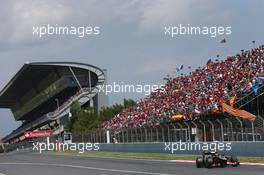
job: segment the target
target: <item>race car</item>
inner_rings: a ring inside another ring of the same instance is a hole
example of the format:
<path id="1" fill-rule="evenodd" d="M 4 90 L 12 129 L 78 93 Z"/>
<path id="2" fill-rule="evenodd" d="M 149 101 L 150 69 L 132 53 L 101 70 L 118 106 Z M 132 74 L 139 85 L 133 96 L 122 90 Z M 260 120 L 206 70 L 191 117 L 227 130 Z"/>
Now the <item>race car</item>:
<path id="1" fill-rule="evenodd" d="M 204 168 L 221 167 L 232 166 L 234 167 L 239 166 L 240 163 L 239 162 L 237 158 L 238 157 L 232 156 L 227 156 L 221 155 L 217 152 L 219 151 L 204 151 L 202 156 L 197 157 L 196 160 L 196 167 L 199 168 L 206 167 Z"/>

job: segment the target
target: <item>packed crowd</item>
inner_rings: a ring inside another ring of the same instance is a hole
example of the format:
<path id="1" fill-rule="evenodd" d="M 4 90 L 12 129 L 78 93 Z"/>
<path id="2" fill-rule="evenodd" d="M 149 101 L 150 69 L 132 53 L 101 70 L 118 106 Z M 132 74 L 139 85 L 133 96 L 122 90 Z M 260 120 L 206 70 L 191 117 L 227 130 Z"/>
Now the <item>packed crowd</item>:
<path id="1" fill-rule="evenodd" d="M 110 120 L 105 122 L 101 126 L 102 129 L 120 129 L 128 127 L 156 126 L 161 124 L 164 119 L 170 116 L 180 114 L 184 116 L 184 120 L 192 120 L 199 119 L 202 115 L 214 113 L 218 113 L 222 111 L 221 107 L 223 102 L 227 103 L 231 97 L 236 95 L 239 93 L 245 93 L 251 91 L 254 83 L 258 83 L 257 78 L 264 73 L 264 44 L 263 46 L 247 51 L 241 51 L 241 53 L 234 56 L 228 57 L 224 60 L 208 61 L 205 67 L 198 69 L 185 76 L 180 76 L 173 79 L 169 79 L 165 85 L 165 91 L 158 90 L 157 92 L 153 92 L 147 97 L 137 102 L 135 106 L 125 109 Z"/>

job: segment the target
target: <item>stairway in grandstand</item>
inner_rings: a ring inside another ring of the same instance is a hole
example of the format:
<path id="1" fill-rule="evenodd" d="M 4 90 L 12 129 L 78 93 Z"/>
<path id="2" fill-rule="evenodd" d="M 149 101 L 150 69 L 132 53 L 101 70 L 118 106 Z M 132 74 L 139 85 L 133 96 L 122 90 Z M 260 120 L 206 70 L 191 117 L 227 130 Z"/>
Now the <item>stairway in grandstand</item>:
<path id="1" fill-rule="evenodd" d="M 259 89 L 259 94 L 257 95 L 255 95 L 253 91 L 251 91 L 241 97 L 236 100 L 235 104 L 236 108 L 240 109 L 242 108 L 251 102 L 264 94 L 264 84 L 260 86 Z"/>
<path id="2" fill-rule="evenodd" d="M 264 84 L 259 87 L 259 91 L 258 95 L 255 95 L 253 91 L 251 91 L 237 99 L 235 103 L 235 108 L 238 109 L 242 109 L 249 105 L 255 101 L 255 102 L 259 99 L 264 98 L 262 97 L 264 94 Z M 255 128 L 264 128 L 264 115 L 258 114 L 258 112 L 254 112 L 253 114 L 257 116 L 256 121 L 255 119 L 254 124 Z M 232 122 L 233 121 L 240 120 L 241 122 L 246 120 L 244 119 L 235 118 L 231 117 Z M 225 116 L 229 116 L 229 114 L 224 114 Z M 250 110 L 249 112 L 251 112 Z"/>
<path id="3" fill-rule="evenodd" d="M 65 103 L 67 104 L 61 106 L 59 110 L 52 112 L 48 113 L 47 116 L 50 119 L 55 120 L 68 113 L 69 113 L 69 109 L 72 104 L 77 101 L 82 105 L 86 103 L 92 99 L 95 96 L 99 93 L 99 86 L 104 84 L 105 79 L 101 79 L 99 78 L 97 83 L 96 83 L 95 87 L 89 88 L 84 88 L 80 89 L 79 93 L 76 95 L 72 97 L 72 99 Z"/>

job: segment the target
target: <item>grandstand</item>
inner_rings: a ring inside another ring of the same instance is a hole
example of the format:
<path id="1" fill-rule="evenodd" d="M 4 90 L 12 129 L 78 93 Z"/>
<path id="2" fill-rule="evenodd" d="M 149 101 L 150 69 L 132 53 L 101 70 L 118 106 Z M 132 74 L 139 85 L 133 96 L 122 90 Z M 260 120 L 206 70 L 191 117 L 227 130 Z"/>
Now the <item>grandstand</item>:
<path id="1" fill-rule="evenodd" d="M 264 88 L 263 84 L 264 74 L 264 46 L 262 46 L 246 51 L 242 50 L 238 55 L 230 56 L 223 60 L 209 60 L 203 68 L 199 68 L 193 71 L 188 75 L 184 75 L 174 78 L 170 78 L 165 85 L 165 92 L 153 92 L 151 95 L 140 101 L 135 106 L 125 109 L 110 120 L 103 123 L 98 130 L 86 137 L 93 140 L 105 141 L 103 132 L 109 131 L 122 142 L 130 142 L 145 141 L 149 142 L 170 141 L 235 141 L 255 141 L 264 140 L 264 123 L 263 98 Z M 227 104 L 236 108 L 240 114 L 244 114 L 247 116 L 235 116 L 230 113 L 223 112 L 222 105 Z M 171 116 L 178 116 L 178 121 Z M 248 120 L 249 116 L 255 118 L 252 120 Z"/>
<path id="2" fill-rule="evenodd" d="M 8 143 L 16 143 L 25 140 L 24 131 L 45 130 L 52 130 L 54 134 L 59 135 L 64 132 L 63 124 L 70 115 L 70 107 L 73 102 L 79 101 L 84 106 L 89 106 L 98 111 L 102 107 L 107 105 L 107 97 L 99 92 L 99 86 L 105 83 L 106 76 L 105 71 L 95 66 L 80 63 L 68 62 L 39 62 L 35 63 L 26 63 L 16 74 L 3 89 L 0 93 L 0 107 L 11 109 L 14 116 L 17 121 L 22 121 L 22 125 L 4 138 L 3 137 L 3 142 Z"/>

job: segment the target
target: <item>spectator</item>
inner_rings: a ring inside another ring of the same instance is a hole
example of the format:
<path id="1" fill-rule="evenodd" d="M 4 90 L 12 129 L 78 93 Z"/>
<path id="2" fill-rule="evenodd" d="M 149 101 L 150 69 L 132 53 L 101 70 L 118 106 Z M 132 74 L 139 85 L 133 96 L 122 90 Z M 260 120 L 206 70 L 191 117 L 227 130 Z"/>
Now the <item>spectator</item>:
<path id="1" fill-rule="evenodd" d="M 161 91 L 154 92 L 144 99 L 139 100 L 136 105 L 125 109 L 110 120 L 105 122 L 101 125 L 101 129 L 120 129 L 130 127 L 141 127 L 146 125 L 154 127 L 161 124 L 166 119 L 170 116 L 179 114 L 184 115 L 185 120 L 195 120 L 207 114 L 218 113 L 222 111 L 222 102 L 229 102 L 232 97 L 245 93 L 254 89 L 255 82 L 259 75 L 263 75 L 264 71 L 264 46 L 261 47 L 247 51 L 243 51 L 242 53 L 235 56 L 228 57 L 224 60 L 214 62 L 212 61 L 204 67 L 191 72 L 189 76 L 180 76 L 173 79 L 167 79 L 165 86 L 165 92 Z"/>

